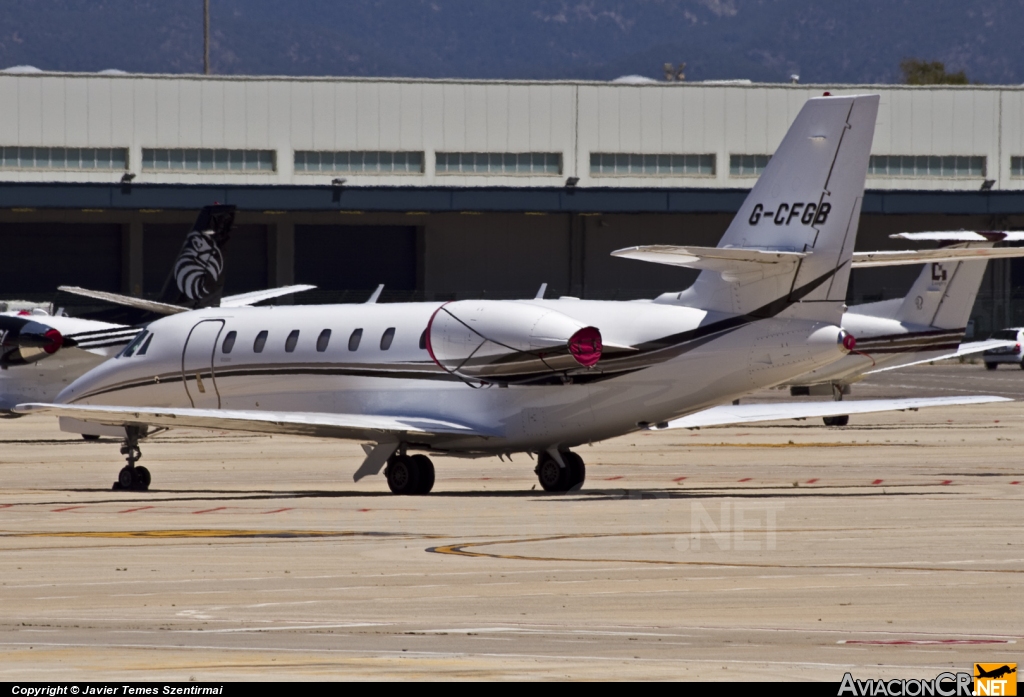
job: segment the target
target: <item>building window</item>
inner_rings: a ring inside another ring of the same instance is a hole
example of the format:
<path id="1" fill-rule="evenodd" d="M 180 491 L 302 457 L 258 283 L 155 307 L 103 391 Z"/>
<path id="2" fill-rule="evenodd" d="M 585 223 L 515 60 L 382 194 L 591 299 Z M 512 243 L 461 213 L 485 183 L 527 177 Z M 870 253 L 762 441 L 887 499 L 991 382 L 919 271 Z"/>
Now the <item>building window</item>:
<path id="1" fill-rule="evenodd" d="M 0 166 L 4 169 L 17 169 L 30 170 L 34 169 L 53 170 L 91 170 L 106 171 L 123 170 L 127 168 L 127 148 L 74 148 L 52 147 L 1 147 L 0 152 Z"/>
<path id="2" fill-rule="evenodd" d="M 1016 156 L 1011 158 L 1011 176 L 1016 177 L 1024 177 L 1024 157 Z"/>
<path id="3" fill-rule="evenodd" d="M 349 173 L 358 174 L 423 173 L 423 152 L 353 151 L 332 152 L 320 151 L 295 151 L 294 156 L 294 169 L 296 173 Z"/>
<path id="4" fill-rule="evenodd" d="M 142 150 L 142 169 L 147 171 L 200 173 L 205 172 L 273 172 L 275 168 L 275 152 L 270 150 L 189 149 L 169 149 L 155 148 Z"/>
<path id="5" fill-rule="evenodd" d="M 772 155 L 740 155 L 734 154 L 730 156 L 730 176 L 758 176 L 763 172 Z"/>
<path id="6" fill-rule="evenodd" d="M 986 158 L 982 156 L 920 156 L 898 155 L 874 155 L 870 157 L 868 175 L 873 176 L 950 177 L 979 178 L 986 176 Z"/>
<path id="7" fill-rule="evenodd" d="M 562 171 L 561 155 L 557 153 L 503 153 L 459 152 L 437 152 L 436 157 L 436 173 L 441 174 L 497 174 L 520 175 L 559 175 Z"/>
<path id="8" fill-rule="evenodd" d="M 716 171 L 714 154 L 640 154 L 618 153 L 590 153 L 590 172 L 592 176 L 606 176 L 610 175 L 625 176 L 714 176 Z"/>

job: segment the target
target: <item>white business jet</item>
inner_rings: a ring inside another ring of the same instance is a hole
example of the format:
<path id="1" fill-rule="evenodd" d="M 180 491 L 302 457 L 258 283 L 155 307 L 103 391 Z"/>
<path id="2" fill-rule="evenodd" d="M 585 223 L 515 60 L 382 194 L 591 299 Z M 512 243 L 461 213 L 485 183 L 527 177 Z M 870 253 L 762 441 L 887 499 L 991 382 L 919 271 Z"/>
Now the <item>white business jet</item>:
<path id="1" fill-rule="evenodd" d="M 855 343 L 840 326 L 878 104 L 877 95 L 815 98 L 807 101 L 717 248 L 691 248 L 689 265 L 702 271 L 689 291 L 651 301 L 617 302 L 564 299 L 265 308 L 210 308 L 164 318 L 150 324 L 118 357 L 94 369 L 63 391 L 55 403 L 18 405 L 19 413 L 40 412 L 125 428 L 127 464 L 117 479 L 123 488 L 147 488 L 151 474 L 139 464 L 139 440 L 153 428 L 193 427 L 367 440 L 367 456 L 354 478 L 385 471 L 390 490 L 400 494 L 426 494 L 434 483 L 434 467 L 425 452 L 473 457 L 525 452 L 537 455 L 536 475 L 547 491 L 565 491 L 583 483 L 586 467 L 572 447 L 660 425 L 825 366 L 843 357 Z M 906 408 L 908 400 L 888 400 L 877 409 Z M 918 407 L 949 400 L 915 400 Z"/>
<path id="2" fill-rule="evenodd" d="M 944 245 L 938 249 L 855 252 L 852 261 L 853 269 L 925 263 L 909 293 L 903 298 L 850 306 L 843 316 L 842 327 L 856 337 L 856 348 L 840 360 L 783 383 L 794 396 L 830 396 L 838 402 L 851 392 L 851 385 L 872 374 L 922 363 L 968 355 L 1014 343 L 994 339 L 961 343 L 988 261 L 1024 256 L 1024 247 L 993 247 L 996 242 L 1024 242 L 1024 233 L 991 231 L 951 231 L 942 232 L 901 233 L 890 236 L 896 239 L 937 242 Z M 658 245 L 617 250 L 613 256 L 671 265 L 689 256 L 685 247 Z M 721 407 L 712 412 L 692 417 L 686 422 L 704 422 L 719 412 L 734 418 L 749 413 L 748 421 L 775 420 L 775 412 L 762 405 L 743 405 L 739 408 Z M 842 426 L 848 424 L 849 414 L 823 415 L 825 425 Z"/>
<path id="3" fill-rule="evenodd" d="M 121 351 L 142 329 L 142 325 L 155 318 L 206 306 L 236 307 L 311 289 L 311 285 L 295 285 L 222 297 L 224 262 L 222 249 L 229 240 L 235 214 L 235 205 L 211 205 L 201 209 L 193 226 L 187 234 L 158 301 L 61 285 L 60 290 L 124 306 L 127 310 L 100 311 L 99 317 L 107 316 L 119 321 L 70 317 L 62 313 L 51 315 L 43 310 L 0 313 L 0 417 L 16 417 L 13 406 L 28 401 L 51 401 L 74 380 Z M 95 430 L 85 429 L 82 433 L 96 435 Z"/>

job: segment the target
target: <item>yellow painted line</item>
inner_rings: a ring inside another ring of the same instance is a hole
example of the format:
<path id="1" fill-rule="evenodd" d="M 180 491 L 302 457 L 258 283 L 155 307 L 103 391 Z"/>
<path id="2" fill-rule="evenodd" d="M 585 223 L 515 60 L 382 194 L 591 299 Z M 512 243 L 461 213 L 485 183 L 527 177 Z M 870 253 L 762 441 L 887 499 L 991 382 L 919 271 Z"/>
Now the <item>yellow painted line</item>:
<path id="1" fill-rule="evenodd" d="M 570 540 L 627 537 L 676 536 L 691 537 L 692 531 L 671 532 L 605 533 L 559 535 L 555 536 L 461 543 L 426 548 L 426 552 L 447 555 L 521 561 L 600 563 L 606 564 L 619 563 L 631 563 L 649 565 L 690 566 L 721 568 L 729 567 L 741 568 L 800 569 L 919 571 L 979 573 L 998 573 L 1019 574 L 1024 573 L 1024 569 L 977 569 L 910 566 L 847 564 L 777 564 L 744 562 L 660 560 L 596 557 L 598 558 L 555 557 L 502 554 L 473 551 L 468 549 L 494 545 L 561 541 Z M 777 532 L 803 532 L 799 530 L 778 530 Z"/>

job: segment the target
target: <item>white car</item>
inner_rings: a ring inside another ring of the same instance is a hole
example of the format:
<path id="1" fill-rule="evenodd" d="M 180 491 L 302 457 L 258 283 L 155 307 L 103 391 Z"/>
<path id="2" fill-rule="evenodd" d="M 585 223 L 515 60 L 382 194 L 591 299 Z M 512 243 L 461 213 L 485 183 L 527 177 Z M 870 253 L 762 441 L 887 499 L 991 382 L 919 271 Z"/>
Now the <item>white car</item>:
<path id="1" fill-rule="evenodd" d="M 983 354 L 983 360 L 988 370 L 995 370 L 1000 363 L 1014 363 L 1024 369 L 1024 352 L 1022 352 L 1022 344 L 1024 344 L 1024 328 L 1006 328 L 1005 329 L 994 332 L 990 338 L 1014 343 L 1005 347 L 986 350 Z"/>

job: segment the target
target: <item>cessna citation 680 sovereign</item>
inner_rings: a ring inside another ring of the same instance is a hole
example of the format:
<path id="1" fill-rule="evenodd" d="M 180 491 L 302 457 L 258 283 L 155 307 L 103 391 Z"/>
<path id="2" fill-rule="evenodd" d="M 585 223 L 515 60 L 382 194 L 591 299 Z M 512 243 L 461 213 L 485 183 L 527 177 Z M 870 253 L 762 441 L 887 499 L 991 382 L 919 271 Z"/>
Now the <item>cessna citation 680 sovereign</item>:
<path id="1" fill-rule="evenodd" d="M 584 482 L 585 465 L 570 448 L 669 422 L 828 365 L 846 355 L 856 343 L 840 326 L 878 104 L 877 95 L 815 98 L 805 104 L 717 248 L 687 247 L 687 265 L 702 270 L 691 289 L 651 301 L 611 302 L 570 299 L 243 308 L 209 308 L 162 318 L 150 324 L 121 354 L 76 380 L 51 404 L 24 404 L 16 408 L 125 428 L 127 464 L 117 480 L 124 488 L 146 488 L 151 476 L 138 462 L 140 440 L 152 428 L 188 427 L 298 434 L 368 441 L 366 458 L 354 478 L 385 471 L 390 490 L 403 494 L 427 493 L 435 482 L 429 453 L 477 457 L 526 452 L 537 456 L 536 474 L 545 490 L 566 491 Z M 923 406 L 944 400 L 889 400 L 877 410 Z"/>

